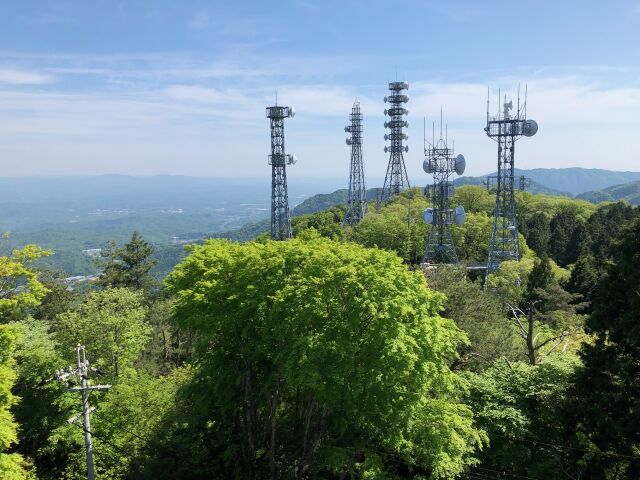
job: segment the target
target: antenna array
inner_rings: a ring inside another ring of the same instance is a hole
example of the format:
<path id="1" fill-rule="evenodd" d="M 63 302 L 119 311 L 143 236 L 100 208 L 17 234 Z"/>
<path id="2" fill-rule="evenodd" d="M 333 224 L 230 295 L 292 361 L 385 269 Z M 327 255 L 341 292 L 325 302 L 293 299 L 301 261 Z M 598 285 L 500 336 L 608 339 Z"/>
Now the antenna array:
<path id="1" fill-rule="evenodd" d="M 487 124 L 484 130 L 489 137 L 494 139 L 498 144 L 498 172 L 495 180 L 496 202 L 494 213 L 489 255 L 487 267 L 487 274 L 496 271 L 502 261 L 511 260 L 520 260 L 520 250 L 516 212 L 514 163 L 515 157 L 515 142 L 523 136 L 529 137 L 535 135 L 538 129 L 537 123 L 533 120 L 526 120 L 526 92 L 525 101 L 521 106 L 519 93 L 515 114 L 513 111 L 513 101 L 506 102 L 506 95 L 503 104 L 503 110 L 493 117 L 489 116 L 489 97 L 487 97 Z"/>
<path id="2" fill-rule="evenodd" d="M 345 127 L 345 132 L 350 133 L 350 137 L 346 139 L 346 144 L 351 146 L 351 154 L 348 199 L 347 209 L 343 223 L 343 225 L 355 226 L 364 216 L 367 210 L 366 191 L 362 153 L 362 116 L 360 108 L 360 102 L 354 102 L 350 116 L 351 124 Z"/>
<path id="3" fill-rule="evenodd" d="M 408 127 L 408 122 L 403 118 L 409 113 L 407 109 L 401 106 L 409 101 L 409 96 L 402 92 L 409 89 L 409 83 L 401 81 L 397 81 L 389 83 L 390 96 L 384 98 L 385 103 L 389 103 L 390 107 L 384 110 L 384 114 L 389 116 L 389 121 L 384 122 L 385 128 L 390 129 L 390 133 L 384 136 L 385 140 L 389 140 L 392 145 L 384 147 L 385 153 L 389 152 L 390 156 L 381 197 L 381 201 L 386 201 L 406 188 L 410 186 L 402 152 L 408 152 L 408 146 L 403 145 L 403 140 L 407 140 L 408 136 L 403 132 L 403 128 Z"/>
<path id="4" fill-rule="evenodd" d="M 465 214 L 463 206 L 458 206 L 453 209 L 450 205 L 454 190 L 452 179 L 454 172 L 460 176 L 464 173 L 466 162 L 464 156 L 460 155 L 454 156 L 454 149 L 448 147 L 448 137 L 442 138 L 442 119 L 440 140 L 435 141 L 435 127 L 431 143 L 425 142 L 424 154 L 426 158 L 423 163 L 423 168 L 425 172 L 433 176 L 433 184 L 425 188 L 427 197 L 431 199 L 433 207 L 425 209 L 424 216 L 425 222 L 431 224 L 430 232 L 424 257 L 424 263 L 433 264 L 439 263 L 452 264 L 457 264 L 458 260 L 450 229 L 451 224 L 460 225 L 464 223 Z"/>
<path id="5" fill-rule="evenodd" d="M 276 106 L 266 107 L 266 117 L 270 119 L 271 135 L 271 153 L 268 158 L 268 162 L 272 167 L 271 215 L 271 238 L 275 240 L 285 240 L 292 237 L 292 233 L 288 199 L 286 172 L 286 165 L 293 165 L 296 161 L 296 155 L 285 154 L 284 119 L 295 116 L 295 109 L 291 107 L 278 106 L 276 101 Z"/>

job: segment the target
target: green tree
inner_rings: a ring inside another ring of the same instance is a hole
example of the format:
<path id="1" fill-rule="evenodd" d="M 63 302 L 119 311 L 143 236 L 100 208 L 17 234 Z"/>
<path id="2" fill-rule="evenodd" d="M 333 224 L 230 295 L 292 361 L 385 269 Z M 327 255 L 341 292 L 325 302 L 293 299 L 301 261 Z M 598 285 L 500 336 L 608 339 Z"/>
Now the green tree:
<path id="1" fill-rule="evenodd" d="M 553 358 L 535 367 L 522 362 L 510 364 L 500 361 L 490 368 L 478 374 L 467 373 L 470 385 L 469 402 L 472 406 L 477 424 L 486 431 L 490 439 L 489 447 L 479 453 L 480 464 L 469 470 L 475 477 L 487 478 L 576 479 L 593 477 L 581 476 L 582 470 L 563 449 L 555 447 L 564 443 L 565 418 L 557 406 L 562 403 L 571 386 L 574 372 L 580 363 L 574 355 Z"/>
<path id="2" fill-rule="evenodd" d="M 142 294 L 125 288 L 112 288 L 90 294 L 87 299 L 74 310 L 58 316 L 55 327 L 58 338 L 68 358 L 72 358 L 75 345 L 84 344 L 93 364 L 105 369 L 105 373 L 117 377 L 132 367 L 149 340 L 151 329 L 145 320 L 146 308 L 143 304 Z"/>
<path id="3" fill-rule="evenodd" d="M 594 214 L 589 217 L 585 225 L 585 231 L 579 247 L 580 256 L 572 272 L 571 278 L 567 285 L 569 291 L 581 294 L 586 299 L 591 299 L 595 297 L 597 284 L 611 259 L 611 243 L 625 225 L 640 215 L 640 210 L 621 202 L 600 206 Z"/>
<path id="4" fill-rule="evenodd" d="M 507 311 L 498 296 L 483 288 L 479 281 L 473 282 L 469 280 L 466 267 L 441 265 L 436 268 L 425 268 L 424 271 L 429 287 L 445 294 L 446 298 L 441 315 L 455 321 L 456 325 L 468 335 L 469 343 L 459 345 L 460 357 L 452 367 L 476 370 L 485 368 L 499 359 L 516 360 L 520 349 L 519 340 L 512 321 L 507 315 Z"/>
<path id="5" fill-rule="evenodd" d="M 541 362 L 551 354 L 573 349 L 575 342 L 579 342 L 584 321 L 583 316 L 577 313 L 585 305 L 580 303 L 581 297 L 566 291 L 561 284 L 562 276 L 567 272 L 557 267 L 547 256 L 540 259 L 524 259 L 519 262 L 503 262 L 496 273 L 489 275 L 486 284 L 504 303 L 511 313 L 511 317 L 524 344 L 524 354 L 530 364 L 534 365 Z"/>
<path id="6" fill-rule="evenodd" d="M 64 279 L 64 273 L 59 271 L 45 270 L 38 271 L 38 279 L 46 289 L 46 293 L 41 299 L 40 303 L 32 309 L 32 314 L 34 318 L 51 322 L 55 321 L 56 316 L 70 310 L 82 300 L 82 297 L 78 290 L 70 288 Z"/>
<path id="7" fill-rule="evenodd" d="M 22 480 L 27 478 L 24 459 L 20 454 L 7 452 L 17 441 L 17 424 L 10 409 L 17 403 L 18 399 L 11 391 L 16 378 L 13 354 L 17 337 L 16 327 L 12 325 L 0 325 L 0 477 L 4 480 Z"/>
<path id="8" fill-rule="evenodd" d="M 395 254 L 315 237 L 284 242 L 237 244 L 218 240 L 191 247 L 191 254 L 167 278 L 167 286 L 177 297 L 175 312 L 177 321 L 198 331 L 201 342 L 195 356 L 200 369 L 194 388 L 200 391 L 201 420 L 207 427 L 190 426 L 207 440 L 207 473 L 200 475 L 189 469 L 193 478 L 229 477 L 229 470 L 241 478 L 288 477 L 302 478 L 358 476 L 364 478 L 392 478 L 401 469 L 436 478 L 453 478 L 462 472 L 482 437 L 472 426 L 471 411 L 458 401 L 460 378 L 448 368 L 457 355 L 456 348 L 466 337 L 451 321 L 438 316 L 443 297 L 427 288 L 422 272 L 409 272 Z M 217 475 L 210 468 L 219 467 Z"/>
<path id="9" fill-rule="evenodd" d="M 485 187 L 476 185 L 465 185 L 456 188 L 453 199 L 453 205 L 462 205 L 467 213 L 484 213 L 489 215 L 492 214 L 495 204 L 495 195 L 489 193 Z"/>
<path id="10" fill-rule="evenodd" d="M 584 227 L 582 222 L 571 212 L 567 210 L 562 210 L 551 219 L 549 227 L 550 231 L 550 238 L 548 244 L 548 250 L 549 254 L 554 261 L 561 266 L 565 267 L 576 262 L 579 254 L 579 250 L 577 240 L 582 236 L 580 232 L 584 232 Z"/>
<path id="11" fill-rule="evenodd" d="M 530 218 L 524 226 L 523 231 L 527 244 L 539 257 L 548 255 L 549 242 L 551 234 L 550 233 L 549 221 L 546 214 L 542 213 L 536 213 Z"/>
<path id="12" fill-rule="evenodd" d="M 103 270 L 97 282 L 101 287 L 123 287 L 136 290 L 150 288 L 154 282 L 150 272 L 157 262 L 151 259 L 154 250 L 152 246 L 140 236 L 139 232 L 133 232 L 131 240 L 120 249 L 113 241 L 108 243 L 101 253 L 97 263 Z"/>
<path id="13" fill-rule="evenodd" d="M 23 248 L 13 250 L 10 256 L 0 256 L 0 321 L 6 322 L 23 318 L 29 309 L 38 305 L 47 292 L 46 287 L 39 281 L 37 272 L 32 267 L 33 262 L 52 253 L 48 250 L 44 250 L 35 245 L 27 245 Z"/>
<path id="14" fill-rule="evenodd" d="M 594 342 L 584 343 L 581 354 L 584 365 L 577 377 L 574 395 L 568 399 L 568 409 L 572 412 L 577 432 L 578 447 L 591 450 L 579 460 L 587 465 L 586 479 L 621 479 L 640 478 L 640 417 L 637 413 L 640 409 L 640 330 L 638 322 L 640 314 L 640 218 L 625 228 L 609 254 L 613 260 L 598 284 L 596 297 L 593 304 L 594 310 L 587 322 L 587 331 L 594 335 Z"/>

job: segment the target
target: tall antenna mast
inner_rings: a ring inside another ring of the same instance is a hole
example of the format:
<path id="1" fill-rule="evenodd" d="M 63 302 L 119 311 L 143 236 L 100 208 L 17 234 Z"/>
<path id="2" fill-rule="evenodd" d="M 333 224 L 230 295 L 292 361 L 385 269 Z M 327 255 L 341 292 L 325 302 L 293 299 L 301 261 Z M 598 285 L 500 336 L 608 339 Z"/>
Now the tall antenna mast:
<path id="1" fill-rule="evenodd" d="M 348 198 L 347 209 L 343 223 L 343 225 L 355 226 L 365 215 L 367 210 L 366 191 L 363 160 L 362 155 L 362 116 L 360 108 L 360 104 L 357 100 L 353 105 L 350 117 L 350 124 L 345 127 L 345 132 L 350 133 L 350 137 L 346 139 L 346 144 L 351 146 L 351 154 Z"/>
<path id="2" fill-rule="evenodd" d="M 524 112 L 518 106 L 518 111 L 514 114 L 510 113 L 513 108 L 513 101 L 506 102 L 506 95 L 502 108 L 502 117 L 499 109 L 497 115 L 492 118 L 488 116 L 487 124 L 484 130 L 489 137 L 494 139 L 498 144 L 498 170 L 495 179 L 496 203 L 494 213 L 487 271 L 487 275 L 496 271 L 502 261 L 513 260 L 520 261 L 520 249 L 516 216 L 515 181 L 515 142 L 523 136 L 534 136 L 538 129 L 537 123 L 533 120 L 527 120 Z M 493 177 L 488 177 L 487 182 L 487 187 L 492 188 Z M 525 180 L 522 185 L 527 185 Z"/>
<path id="3" fill-rule="evenodd" d="M 292 107 L 277 106 L 277 95 L 276 97 L 276 106 L 266 107 L 266 117 L 270 119 L 271 137 L 271 153 L 268 158 L 268 162 L 272 167 L 271 215 L 271 239 L 276 240 L 285 240 L 292 237 L 292 233 L 288 199 L 288 192 L 286 174 L 286 165 L 293 165 L 296 161 L 296 156 L 285 153 L 284 118 L 293 118 L 296 110 Z"/>
<path id="4" fill-rule="evenodd" d="M 432 201 L 432 208 L 427 208 L 424 213 L 424 221 L 431 225 L 423 262 L 427 264 L 458 264 L 458 258 L 451 234 L 450 227 L 454 223 L 460 226 L 464 221 L 465 215 L 463 206 L 451 207 L 451 202 L 454 190 L 452 179 L 454 173 L 460 175 L 464 173 L 466 163 L 465 158 L 461 155 L 454 156 L 454 149 L 447 146 L 447 139 L 441 135 L 437 143 L 430 144 L 424 151 L 425 157 L 423 164 L 424 171 L 433 176 L 433 184 L 426 187 L 427 197 Z M 441 127 L 442 125 L 442 108 L 441 110 Z"/>
<path id="5" fill-rule="evenodd" d="M 408 122 L 403 118 L 408 114 L 408 110 L 401 105 L 409 101 L 409 97 L 403 92 L 409 88 L 409 83 L 402 81 L 389 82 L 390 95 L 384 98 L 385 103 L 390 103 L 389 109 L 385 109 L 384 113 L 391 118 L 384 123 L 385 128 L 389 128 L 391 133 L 384 136 L 385 140 L 390 140 L 391 144 L 389 147 L 385 146 L 384 151 L 390 153 L 389 160 L 382 193 L 382 200 L 387 201 L 394 196 L 398 194 L 403 190 L 410 187 L 409 181 L 403 156 L 403 152 L 408 152 L 408 146 L 403 145 L 403 141 L 408 139 L 408 136 L 403 132 L 403 128 L 408 127 Z"/>

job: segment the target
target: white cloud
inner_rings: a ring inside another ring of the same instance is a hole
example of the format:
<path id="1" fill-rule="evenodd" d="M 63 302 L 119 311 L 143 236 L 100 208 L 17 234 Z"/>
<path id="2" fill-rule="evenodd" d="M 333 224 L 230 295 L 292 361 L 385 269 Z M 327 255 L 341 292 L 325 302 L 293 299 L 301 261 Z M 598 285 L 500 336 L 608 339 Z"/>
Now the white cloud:
<path id="1" fill-rule="evenodd" d="M 50 75 L 13 68 L 6 68 L 0 67 L 0 84 L 25 85 L 38 85 L 50 83 L 54 82 L 54 77 Z"/>

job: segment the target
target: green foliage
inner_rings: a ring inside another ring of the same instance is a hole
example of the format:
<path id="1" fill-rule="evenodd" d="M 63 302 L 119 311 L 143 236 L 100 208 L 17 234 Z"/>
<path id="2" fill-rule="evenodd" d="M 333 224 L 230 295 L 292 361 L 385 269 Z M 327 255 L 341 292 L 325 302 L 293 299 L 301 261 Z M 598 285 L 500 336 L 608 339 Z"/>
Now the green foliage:
<path id="1" fill-rule="evenodd" d="M 376 247 L 393 251 L 407 262 L 417 263 L 421 260 L 425 250 L 429 227 L 422 219 L 423 211 L 430 205 L 419 188 L 409 189 L 394 197 L 390 203 L 381 207 L 380 211 L 376 213 L 375 208 L 370 208 L 365 218 L 354 227 L 349 239 L 368 247 Z"/>
<path id="2" fill-rule="evenodd" d="M 66 425 L 68 417 L 75 413 L 74 406 L 77 410 L 77 397 L 64 393 L 63 386 L 58 382 L 47 382 L 57 369 L 67 364 L 59 352 L 58 345 L 51 333 L 47 322 L 33 319 L 27 319 L 14 325 L 22 331 L 15 352 L 17 380 L 14 391 L 21 396 L 21 401 L 13 408 L 20 426 L 18 450 L 26 457 L 33 459 L 38 473 L 38 478 L 58 478 L 64 468 L 65 454 L 61 450 L 53 454 L 50 438 L 54 431 L 62 425 Z"/>
<path id="3" fill-rule="evenodd" d="M 104 369 L 108 375 L 116 377 L 132 368 L 139 355 L 149 340 L 151 329 L 145 321 L 146 307 L 144 307 L 142 294 L 123 288 L 112 288 L 90 294 L 85 301 L 74 310 L 57 316 L 56 333 L 67 358 L 72 360 L 74 348 L 77 344 L 85 345 L 93 360 L 93 364 Z"/>
<path id="4" fill-rule="evenodd" d="M 523 227 L 522 232 L 524 235 L 528 246 L 539 256 L 546 256 L 548 252 L 550 237 L 551 234 L 549 224 L 549 220 L 546 214 L 539 212 L 531 216 Z"/>
<path id="5" fill-rule="evenodd" d="M 37 306 L 47 292 L 46 287 L 39 281 L 37 273 L 31 267 L 33 262 L 52 253 L 34 245 L 27 245 L 20 249 L 16 249 L 8 256 L 0 256 L 0 320 L 5 322 L 24 317 L 28 309 Z"/>
<path id="6" fill-rule="evenodd" d="M 639 210 L 620 202 L 599 207 L 593 215 L 587 220 L 583 237 L 579 247 L 581 254 L 572 272 L 571 278 L 567 285 L 569 290 L 580 294 L 587 299 L 594 298 L 597 284 L 611 259 L 611 243 L 627 222 L 639 216 Z"/>
<path id="7" fill-rule="evenodd" d="M 345 213 L 345 209 L 338 207 L 333 207 L 325 211 L 296 217 L 292 217 L 292 225 L 293 235 L 297 236 L 307 229 L 312 228 L 316 230 L 321 235 L 330 238 L 342 239 L 344 235 L 344 230 L 342 227 L 342 223 Z"/>
<path id="8" fill-rule="evenodd" d="M 614 242 L 611 254 L 612 261 L 598 284 L 593 313 L 587 321 L 587 330 L 596 337 L 593 343 L 584 344 L 581 353 L 584 365 L 577 378 L 574 396 L 568 402 L 568 409 L 572 412 L 582 448 L 587 448 L 592 451 L 580 460 L 588 465 L 585 478 L 604 479 L 640 478 L 640 461 L 627 459 L 619 455 L 636 456 L 640 455 L 640 418 L 637 414 L 640 408 L 640 330 L 638 322 L 640 315 L 640 241 L 640 218 L 636 220 L 621 231 L 618 241 Z M 599 455 L 598 452 L 612 453 L 616 456 Z"/>
<path id="9" fill-rule="evenodd" d="M 484 213 L 470 213 L 466 215 L 465 223 L 460 226 L 454 225 L 451 229 L 454 242 L 459 259 L 465 263 L 478 264 L 486 264 L 488 257 L 490 240 L 492 228 L 492 217 Z"/>
<path id="10" fill-rule="evenodd" d="M 456 188 L 453 199 L 453 205 L 462 205 L 467 213 L 483 213 L 491 215 L 495 206 L 495 195 L 488 192 L 487 189 L 482 186 L 476 185 L 465 185 Z"/>
<path id="11" fill-rule="evenodd" d="M 576 217 L 573 213 L 566 210 L 562 210 L 553 217 L 550 222 L 550 239 L 548 245 L 548 253 L 558 265 L 565 267 L 576 262 L 578 258 L 580 251 L 579 245 L 584 235 L 585 230 L 584 223 Z"/>
<path id="12" fill-rule="evenodd" d="M 153 284 L 153 279 L 149 272 L 158 263 L 150 258 L 154 251 L 153 247 L 140 236 L 138 232 L 134 231 L 130 241 L 120 248 L 112 241 L 103 249 L 97 263 L 103 270 L 97 282 L 100 286 L 117 288 L 122 287 L 136 290 L 143 289 L 149 289 Z"/>
<path id="13" fill-rule="evenodd" d="M 442 266 L 429 268 L 424 271 L 429 287 L 445 294 L 446 298 L 442 315 L 455 321 L 457 326 L 469 336 L 469 344 L 459 345 L 460 358 L 454 366 L 460 368 L 476 370 L 484 368 L 496 361 L 503 358 L 514 361 L 519 351 L 518 338 L 515 327 L 507 316 L 507 311 L 498 296 L 483 288 L 480 281 L 473 282 L 468 279 L 466 267 Z"/>
<path id="14" fill-rule="evenodd" d="M 478 426 L 486 431 L 490 439 L 490 446 L 479 454 L 480 463 L 477 469 L 469 470 L 479 476 L 489 471 L 500 472 L 500 478 L 572 479 L 593 477 L 579 477 L 580 469 L 576 464 L 569 461 L 564 451 L 552 445 L 563 445 L 564 419 L 558 408 L 570 388 L 574 372 L 579 364 L 574 355 L 556 358 L 536 366 L 519 363 L 497 362 L 490 368 L 479 374 L 466 374 L 471 386 L 469 397 Z"/>
<path id="15" fill-rule="evenodd" d="M 209 425 L 210 463 L 244 478 L 264 477 L 269 472 L 278 476 L 337 476 L 354 474 L 360 467 L 353 461 L 378 462 L 378 478 L 390 478 L 399 467 L 392 457 L 397 457 L 433 478 L 452 478 L 461 473 L 482 438 L 472 426 L 471 412 L 456 399 L 462 385 L 448 365 L 457 357 L 456 348 L 466 338 L 452 322 L 438 316 L 443 297 L 427 289 L 422 273 L 408 271 L 394 254 L 318 238 L 239 245 L 222 241 L 209 241 L 203 246 L 191 246 L 191 255 L 167 278 L 167 285 L 177 296 L 175 315 L 180 324 L 196 329 L 203 345 L 198 349 L 199 379 L 194 387 L 209 404 L 200 420 Z"/>
<path id="16" fill-rule="evenodd" d="M 11 453 L 7 451 L 17 442 L 17 424 L 10 409 L 17 403 L 18 399 L 11 391 L 16 378 L 14 367 L 13 353 L 18 334 L 14 325 L 0 325 L 0 477 L 4 480 L 25 480 L 27 476 L 23 457 L 17 453 Z"/>

